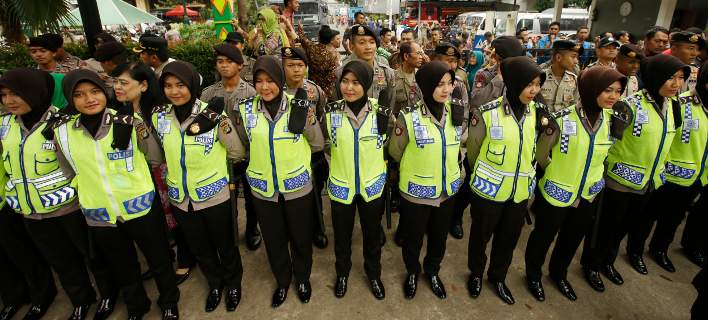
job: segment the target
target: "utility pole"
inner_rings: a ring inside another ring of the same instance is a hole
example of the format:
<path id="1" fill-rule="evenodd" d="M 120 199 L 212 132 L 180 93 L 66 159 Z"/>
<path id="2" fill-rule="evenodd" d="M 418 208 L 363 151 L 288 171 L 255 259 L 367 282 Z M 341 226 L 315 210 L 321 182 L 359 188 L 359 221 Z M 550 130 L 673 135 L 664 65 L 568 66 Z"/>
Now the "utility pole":
<path id="1" fill-rule="evenodd" d="M 88 46 L 89 51 L 92 56 L 95 51 L 95 39 L 98 34 L 102 32 L 102 26 L 96 0 L 78 0 L 78 5 Z"/>

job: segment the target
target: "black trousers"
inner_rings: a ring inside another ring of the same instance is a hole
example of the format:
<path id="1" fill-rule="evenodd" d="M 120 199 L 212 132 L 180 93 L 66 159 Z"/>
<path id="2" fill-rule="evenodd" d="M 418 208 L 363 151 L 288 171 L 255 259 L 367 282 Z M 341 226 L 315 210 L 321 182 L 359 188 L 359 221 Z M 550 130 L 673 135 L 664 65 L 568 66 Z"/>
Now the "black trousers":
<path id="1" fill-rule="evenodd" d="M 24 218 L 15 212 L 6 204 L 0 211 L 0 297 L 5 305 L 19 305 L 29 302 L 36 305 L 48 304 L 55 298 L 57 291 L 51 270 L 47 262 L 41 255 L 30 238 L 23 223 Z"/>
<path id="2" fill-rule="evenodd" d="M 440 269 L 440 265 L 445 255 L 446 249 L 446 242 L 450 226 L 451 219 L 455 203 L 455 195 L 442 202 L 439 207 L 417 204 L 411 202 L 402 197 L 400 206 L 401 218 L 403 228 L 405 236 L 405 240 L 402 247 L 402 255 L 408 274 L 418 274 L 421 270 L 421 266 L 419 258 L 423 243 L 424 236 L 427 232 L 427 239 L 426 256 L 424 259 L 422 271 L 430 275 L 437 275 Z"/>
<path id="3" fill-rule="evenodd" d="M 460 189 L 456 195 L 455 206 L 453 213 L 452 222 L 453 225 L 461 225 L 463 217 L 464 211 L 470 204 L 471 194 L 472 193 L 470 185 L 471 170 L 467 161 L 463 158 L 463 165 L 465 169 L 466 174 L 462 185 Z"/>
<path id="4" fill-rule="evenodd" d="M 472 221 L 468 246 L 468 267 L 472 275 L 480 277 L 483 275 L 487 260 L 486 250 L 488 242 L 494 236 L 492 244 L 490 264 L 487 277 L 494 282 L 504 281 L 513 256 L 513 252 L 520 236 L 527 210 L 527 201 L 516 203 L 509 201 L 500 203 L 484 199 L 473 193 L 472 202 Z"/>
<path id="5" fill-rule="evenodd" d="M 175 217 L 183 230 L 191 252 L 194 253 L 201 269 L 207 280 L 210 289 L 226 288 L 227 290 L 235 288 L 240 289 L 243 271 L 242 263 L 239 248 L 235 245 L 233 218 L 228 200 L 218 204 L 195 212 L 190 204 L 188 212 L 183 211 L 176 207 L 172 206 Z"/>
<path id="6" fill-rule="evenodd" d="M 312 231 L 314 222 L 312 213 L 314 204 L 313 191 L 305 196 L 287 201 L 280 195 L 277 202 L 268 201 L 256 198 L 253 199 L 265 244 L 270 267 L 276 279 L 279 288 L 289 288 L 293 273 L 298 282 L 309 281 L 312 265 Z"/>
<path id="7" fill-rule="evenodd" d="M 125 302 L 130 315 L 146 314 L 150 308 L 150 301 L 144 288 L 138 256 L 135 247 L 135 243 L 143 254 L 154 277 L 160 296 L 157 304 L 163 309 L 176 306 L 180 296 L 170 257 L 164 216 L 152 209 L 147 215 L 125 222 L 118 222 L 116 227 L 88 227 L 96 249 L 102 252 L 111 265 L 113 273 L 122 289 Z"/>
<path id="8" fill-rule="evenodd" d="M 701 250 L 705 252 L 708 251 L 708 233 L 706 233 L 708 226 L 708 204 L 708 185 L 701 188 L 699 201 L 689 209 L 689 213 L 685 224 L 681 242 L 682 247 L 688 250 Z"/>
<path id="9" fill-rule="evenodd" d="M 542 267 L 551 244 L 555 240 L 555 245 L 549 263 L 549 270 L 551 278 L 558 280 L 567 278 L 567 270 L 579 246 L 586 234 L 592 230 L 592 220 L 596 210 L 599 198 L 597 196 L 592 203 L 584 199 L 580 200 L 578 207 L 557 207 L 550 204 L 543 196 L 539 195 L 535 199 L 536 204 L 534 213 L 536 218 L 533 230 L 530 234 L 526 248 L 525 254 L 526 274 L 529 281 L 541 281 L 542 275 Z M 589 244 L 588 239 L 584 243 Z"/>
<path id="10" fill-rule="evenodd" d="M 93 288 L 89 276 L 89 268 L 93 275 L 101 297 L 108 298 L 115 297 L 118 292 L 118 287 L 114 282 L 108 263 L 102 253 L 90 251 L 88 228 L 83 214 L 78 210 L 63 216 L 40 220 L 24 219 L 25 227 L 39 250 L 57 274 L 64 290 L 74 306 L 90 304 L 96 301 L 96 293 Z"/>
<path id="11" fill-rule="evenodd" d="M 642 254 L 644 247 L 644 241 L 641 239 L 646 239 L 646 236 L 642 236 L 647 224 L 651 225 L 653 219 L 649 216 L 647 208 L 650 199 L 651 193 L 647 193 L 642 195 L 629 192 L 621 192 L 607 188 L 605 191 L 603 207 L 600 215 L 598 245 L 597 249 L 601 258 L 601 264 L 613 265 L 617 257 L 620 244 L 625 235 L 628 235 L 627 248 L 628 253 Z"/>
<path id="12" fill-rule="evenodd" d="M 345 204 L 335 201 L 331 201 L 331 213 L 334 232 L 334 250 L 336 259 L 335 264 L 337 276 L 348 276 L 352 266 L 351 256 L 352 234 L 355 222 L 355 216 L 358 209 L 360 223 L 363 236 L 363 245 L 364 267 L 366 274 L 369 279 L 380 279 L 381 271 L 381 248 L 379 236 L 379 232 L 382 214 L 384 209 L 384 198 L 382 197 L 366 202 L 361 196 L 356 195 L 351 204 Z"/>
<path id="13" fill-rule="evenodd" d="M 323 219 L 324 209 L 322 205 L 321 194 L 328 177 L 329 169 L 328 164 L 325 158 L 324 151 L 312 153 L 311 167 L 313 171 L 314 179 L 313 183 L 317 199 L 313 198 L 313 200 L 318 201 L 321 208 L 317 208 L 313 203 L 313 217 L 314 221 L 313 230 L 313 235 L 325 235 L 324 217 Z"/>
<path id="14" fill-rule="evenodd" d="M 686 212 L 700 191 L 700 182 L 696 182 L 694 185 L 687 187 L 680 186 L 672 183 L 667 183 L 653 193 L 650 202 L 649 210 L 652 216 L 657 218 L 657 223 L 653 235 L 649 245 L 650 250 L 655 251 L 667 251 L 669 246 L 673 240 L 677 229 L 686 215 Z"/>

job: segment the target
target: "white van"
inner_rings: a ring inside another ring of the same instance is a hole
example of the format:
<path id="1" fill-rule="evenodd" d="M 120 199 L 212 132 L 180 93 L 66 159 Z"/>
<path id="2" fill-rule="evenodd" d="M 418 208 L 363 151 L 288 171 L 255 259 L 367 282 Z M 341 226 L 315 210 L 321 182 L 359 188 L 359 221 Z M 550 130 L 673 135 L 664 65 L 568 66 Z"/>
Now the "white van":
<path id="1" fill-rule="evenodd" d="M 561 13 L 560 28 L 560 33 L 567 35 L 574 35 L 579 27 L 583 26 L 587 26 L 589 16 L 587 10 L 588 9 L 576 8 L 564 8 Z M 547 33 L 549 25 L 554 16 L 554 9 L 550 8 L 541 12 L 544 16 L 544 22 L 541 23 L 541 33 Z M 545 14 L 549 18 L 548 23 L 545 23 Z"/>

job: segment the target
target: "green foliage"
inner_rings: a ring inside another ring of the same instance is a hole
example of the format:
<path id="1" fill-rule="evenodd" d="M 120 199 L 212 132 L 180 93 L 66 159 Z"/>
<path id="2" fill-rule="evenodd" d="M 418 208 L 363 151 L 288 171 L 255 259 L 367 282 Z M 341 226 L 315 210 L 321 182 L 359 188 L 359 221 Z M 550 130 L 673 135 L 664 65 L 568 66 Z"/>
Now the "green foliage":
<path id="1" fill-rule="evenodd" d="M 18 44 L 16 43 L 0 47 L 0 70 L 4 71 L 12 69 L 18 67 L 32 67 L 34 64 L 29 55 L 28 47 L 22 44 Z"/>
<path id="2" fill-rule="evenodd" d="M 549 8 L 552 8 L 554 5 L 555 0 L 537 0 L 535 4 L 535 9 L 540 12 Z"/>
<path id="3" fill-rule="evenodd" d="M 221 42 L 212 35 L 210 36 L 198 41 L 184 41 L 170 49 L 170 57 L 192 63 L 197 69 L 203 77 L 202 88 L 215 83 L 215 58 L 213 50 L 213 47 Z"/>
<path id="4" fill-rule="evenodd" d="M 91 58 L 91 55 L 86 44 L 84 43 L 69 43 L 64 45 L 64 50 L 70 54 L 74 56 L 78 57 L 84 60 Z"/>
<path id="5" fill-rule="evenodd" d="M 30 34 L 37 34 L 49 31 L 60 31 L 60 19 L 65 16 L 72 10 L 68 0 L 54 0 L 50 1 L 44 0 L 4 0 L 0 2 L 0 24 L 4 28 L 10 27 L 11 28 L 15 25 L 21 24 L 28 30 Z"/>
<path id="6" fill-rule="evenodd" d="M 203 39 L 215 38 L 215 29 L 213 24 L 198 23 L 200 24 L 191 24 L 187 25 L 185 24 L 181 24 L 179 30 L 181 38 L 185 41 L 199 41 Z"/>

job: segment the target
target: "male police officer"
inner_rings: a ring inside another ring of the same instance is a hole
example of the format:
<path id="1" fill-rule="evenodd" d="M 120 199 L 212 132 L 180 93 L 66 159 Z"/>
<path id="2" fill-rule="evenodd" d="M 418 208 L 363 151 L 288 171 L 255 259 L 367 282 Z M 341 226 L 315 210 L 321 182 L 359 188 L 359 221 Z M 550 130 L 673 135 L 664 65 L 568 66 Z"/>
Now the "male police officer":
<path id="1" fill-rule="evenodd" d="M 577 63 L 579 57 L 583 50 L 581 45 L 568 40 L 558 40 L 553 43 L 552 63 L 544 70 L 546 76 L 546 80 L 542 86 L 541 93 L 550 112 L 559 111 L 575 104 L 579 99 L 579 94 L 577 86 L 577 77 L 572 71 Z"/>

